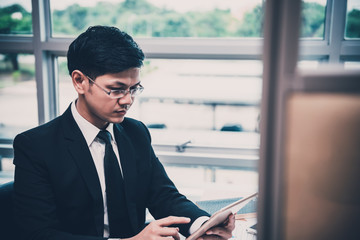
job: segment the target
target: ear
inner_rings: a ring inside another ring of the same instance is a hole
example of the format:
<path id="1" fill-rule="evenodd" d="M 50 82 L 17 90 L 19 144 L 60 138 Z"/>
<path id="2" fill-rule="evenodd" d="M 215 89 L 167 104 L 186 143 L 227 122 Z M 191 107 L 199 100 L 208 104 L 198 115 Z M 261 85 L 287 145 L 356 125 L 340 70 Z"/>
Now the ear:
<path id="1" fill-rule="evenodd" d="M 77 94 L 84 94 L 85 90 L 86 90 L 87 82 L 88 82 L 86 77 L 82 72 L 78 70 L 74 70 L 71 75 L 72 79 L 72 82 L 76 91 L 79 93 Z"/>

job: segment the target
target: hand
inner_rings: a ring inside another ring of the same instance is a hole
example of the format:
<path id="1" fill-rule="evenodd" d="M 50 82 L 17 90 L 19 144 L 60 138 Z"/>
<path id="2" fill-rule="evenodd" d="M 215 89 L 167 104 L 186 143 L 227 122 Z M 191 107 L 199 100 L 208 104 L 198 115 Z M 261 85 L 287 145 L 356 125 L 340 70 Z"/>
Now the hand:
<path id="1" fill-rule="evenodd" d="M 154 240 L 171 239 L 180 240 L 179 229 L 175 227 L 167 227 L 174 224 L 185 224 L 190 222 L 190 218 L 182 217 L 168 216 L 170 217 L 163 218 L 152 222 L 138 234 L 137 235 L 133 237 L 128 239 L 129 240 Z"/>
<path id="2" fill-rule="evenodd" d="M 231 214 L 226 221 L 222 224 L 209 229 L 206 233 L 196 240 L 220 240 L 218 239 L 225 240 L 230 239 L 232 236 L 232 231 L 234 230 L 235 226 L 235 215 L 233 214 Z"/>

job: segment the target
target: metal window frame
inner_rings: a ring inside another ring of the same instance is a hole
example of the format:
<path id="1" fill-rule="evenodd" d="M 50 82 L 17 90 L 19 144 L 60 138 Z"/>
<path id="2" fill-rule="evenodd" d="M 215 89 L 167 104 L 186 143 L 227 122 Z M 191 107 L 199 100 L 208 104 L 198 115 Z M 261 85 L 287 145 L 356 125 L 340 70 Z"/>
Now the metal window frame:
<path id="1" fill-rule="evenodd" d="M 304 44 L 297 41 L 299 30 L 300 22 L 301 0 L 267 0 L 264 40 L 264 52 L 263 93 L 261 107 L 262 119 L 260 129 L 261 138 L 260 149 L 259 174 L 258 227 L 258 239 L 280 240 L 285 239 L 284 232 L 285 228 L 284 209 L 286 194 L 284 187 L 286 183 L 284 151 L 285 141 L 285 116 L 287 96 L 295 92 L 338 92 L 350 94 L 360 94 L 359 70 L 346 70 L 339 66 L 343 58 L 357 59 L 360 53 L 358 44 L 353 41 L 344 41 L 346 1 L 338 0 L 329 0 L 327 13 L 331 13 L 331 19 L 327 20 L 325 40 L 318 43 L 313 42 L 314 46 L 319 46 L 318 51 L 314 48 L 313 57 L 327 57 L 329 64 L 318 69 L 302 70 L 297 68 L 299 44 Z M 306 55 L 311 53 L 311 46 L 307 49 Z"/>
<path id="2" fill-rule="evenodd" d="M 57 77 L 55 63 L 56 56 L 66 56 L 67 47 L 74 38 L 51 38 L 51 23 L 50 0 L 32 0 L 33 36 L 0 36 L 0 52 L 5 53 L 11 52 L 28 53 L 34 54 L 35 60 L 38 106 L 38 111 L 39 125 L 55 117 L 59 114 L 58 103 Z M 189 59 L 214 59 L 261 60 L 263 57 L 262 50 L 263 42 L 262 38 L 238 39 L 190 38 L 140 38 L 136 40 L 143 49 L 148 58 Z M 354 40 L 344 40 L 343 36 L 346 11 L 346 1 L 336 0 L 328 0 L 326 12 L 326 19 L 324 40 L 305 40 L 301 41 L 301 59 L 327 59 L 331 62 L 340 62 L 344 59 L 356 60 L 360 59 L 360 41 Z"/>
<path id="3" fill-rule="evenodd" d="M 50 0 L 32 0 L 33 36 L 0 36 L 0 52 L 3 53 L 13 52 L 34 54 L 35 60 L 36 81 L 39 125 L 59 115 L 57 66 L 56 64 L 57 56 L 66 56 L 67 49 L 73 38 L 55 38 L 51 37 L 51 23 Z M 252 60 L 261 60 L 267 56 L 263 54 L 263 39 L 259 38 L 227 39 L 201 38 L 137 38 L 136 40 L 143 49 L 147 58 L 184 59 L 193 59 Z M 354 40 L 344 40 L 343 33 L 345 28 L 344 24 L 346 11 L 346 1 L 338 0 L 328 0 L 327 4 L 326 15 L 325 32 L 323 40 L 312 40 L 306 39 L 300 41 L 301 51 L 300 59 L 326 60 L 330 62 L 341 62 L 345 60 L 360 60 L 360 41 Z M 269 1 L 267 3 L 267 9 L 274 9 L 271 7 L 281 6 L 283 1 Z M 298 49 L 297 43 L 293 46 L 288 48 L 289 52 L 297 53 Z M 274 30 L 278 23 L 273 21 L 267 27 Z M 273 89 L 273 86 L 268 85 L 264 87 L 265 92 Z M 262 99 L 269 99 L 269 95 L 264 95 Z M 298 59 L 293 59 L 292 64 L 295 65 Z M 293 37 L 293 41 L 298 43 L 298 39 Z M 292 17 L 287 15 L 286 20 Z M 226 153 L 227 149 L 221 149 Z M 169 158 L 169 162 L 175 159 Z"/>

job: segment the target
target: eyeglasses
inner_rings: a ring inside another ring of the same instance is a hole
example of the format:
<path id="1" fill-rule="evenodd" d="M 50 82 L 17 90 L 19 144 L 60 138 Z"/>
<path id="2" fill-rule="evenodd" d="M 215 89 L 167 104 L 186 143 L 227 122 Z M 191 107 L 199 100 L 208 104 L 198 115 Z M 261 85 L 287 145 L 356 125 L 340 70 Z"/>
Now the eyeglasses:
<path id="1" fill-rule="evenodd" d="M 135 96 L 139 95 L 144 89 L 145 88 L 141 85 L 140 84 L 138 85 L 134 88 L 127 90 L 120 89 L 112 90 L 107 90 L 102 87 L 96 83 L 93 79 L 87 76 L 86 76 L 89 80 L 93 82 L 96 86 L 103 90 L 110 98 L 114 99 L 118 99 L 124 97 L 125 97 L 129 92 L 132 97 Z"/>

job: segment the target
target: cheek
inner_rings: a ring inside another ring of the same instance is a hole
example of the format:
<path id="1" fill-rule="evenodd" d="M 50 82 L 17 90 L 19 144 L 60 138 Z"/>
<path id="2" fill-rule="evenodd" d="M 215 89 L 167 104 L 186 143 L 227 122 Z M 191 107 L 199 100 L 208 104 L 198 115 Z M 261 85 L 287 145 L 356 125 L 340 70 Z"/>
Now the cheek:
<path id="1" fill-rule="evenodd" d="M 114 111 L 116 108 L 117 102 L 112 100 L 106 99 L 107 100 L 99 101 L 97 102 L 99 103 L 96 103 L 100 112 L 102 112 L 106 114 L 106 113 L 110 113 Z"/>
<path id="2" fill-rule="evenodd" d="M 116 103 L 113 102 L 108 99 L 98 98 L 94 98 L 92 102 L 91 103 L 93 110 L 97 112 L 98 114 L 102 115 L 106 114 L 105 115 L 112 112 Z"/>

